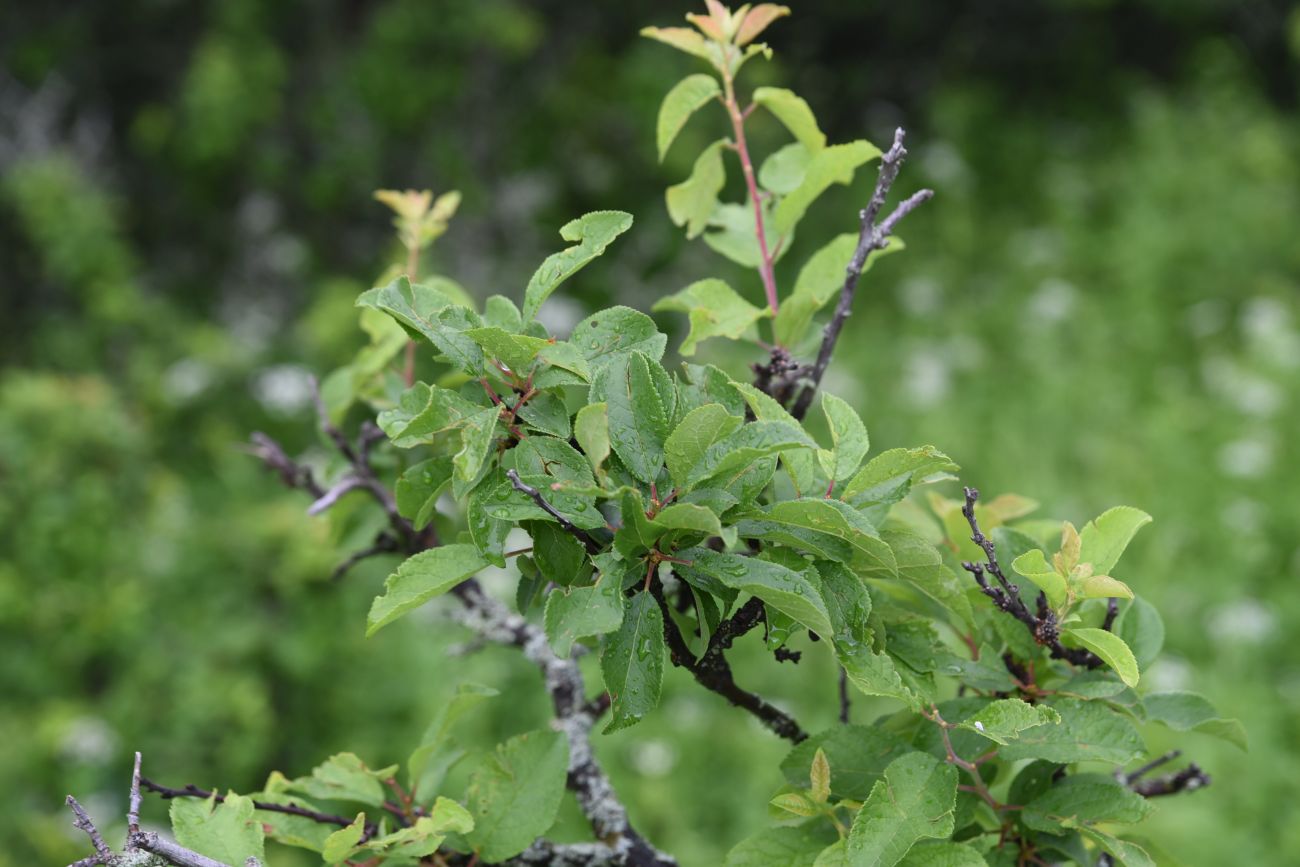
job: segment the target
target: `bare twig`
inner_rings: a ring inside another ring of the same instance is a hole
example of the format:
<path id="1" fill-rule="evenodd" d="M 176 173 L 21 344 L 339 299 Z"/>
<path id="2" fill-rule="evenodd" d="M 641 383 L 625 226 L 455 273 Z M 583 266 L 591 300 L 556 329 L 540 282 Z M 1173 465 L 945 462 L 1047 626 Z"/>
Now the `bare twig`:
<path id="1" fill-rule="evenodd" d="M 75 815 L 74 827 L 86 833 L 99 856 L 105 860 L 112 858 L 113 854 L 97 828 L 79 803 L 72 795 L 66 797 L 66 803 Z"/>
<path id="2" fill-rule="evenodd" d="M 841 667 L 839 670 L 838 683 L 839 709 L 839 722 L 846 725 L 850 720 L 850 695 L 846 670 Z"/>
<path id="3" fill-rule="evenodd" d="M 850 316 L 858 281 L 869 256 L 872 252 L 884 249 L 897 224 L 917 207 L 933 196 L 933 191 L 924 188 L 899 204 L 892 213 L 878 223 L 877 219 L 907 154 L 903 144 L 906 132 L 900 128 L 895 131 L 893 145 L 882 157 L 874 191 L 867 205 L 860 213 L 860 231 L 857 245 L 847 268 L 836 309 L 823 334 L 823 339 L 815 362 L 807 374 L 808 382 L 800 391 L 790 413 L 797 419 L 802 419 L 806 414 L 828 366 L 846 320 Z"/>
<path id="4" fill-rule="evenodd" d="M 385 531 L 378 534 L 373 544 L 350 555 L 335 568 L 331 575 L 331 580 L 336 582 L 342 579 L 350 569 L 358 563 L 373 556 L 397 552 L 399 548 L 398 540 L 391 534 Z"/>
<path id="5" fill-rule="evenodd" d="M 253 800 L 253 807 L 258 810 L 300 817 L 319 823 L 343 827 L 351 825 L 355 819 L 313 810 L 295 805 Z M 216 803 L 223 803 L 226 797 L 218 793 L 189 784 L 181 788 L 175 788 L 162 785 L 147 778 L 141 778 L 140 782 L 144 789 L 157 794 L 163 799 L 185 798 L 214 799 Z M 366 823 L 363 836 L 363 840 L 372 838 L 378 831 L 378 826 L 373 823 Z M 384 808 L 402 819 L 401 810 L 394 805 L 386 803 Z"/>
<path id="6" fill-rule="evenodd" d="M 522 492 L 531 498 L 536 505 L 557 521 L 562 529 L 577 539 L 589 553 L 594 554 L 601 552 L 601 546 L 583 530 L 579 528 L 550 504 L 539 490 L 523 482 L 514 469 L 507 469 L 506 475 L 515 490 Z"/>
<path id="7" fill-rule="evenodd" d="M 142 755 L 138 750 L 134 757 L 133 771 L 129 799 L 128 824 L 128 834 L 135 834 L 140 830 L 139 813 L 142 800 L 141 791 L 141 771 Z"/>

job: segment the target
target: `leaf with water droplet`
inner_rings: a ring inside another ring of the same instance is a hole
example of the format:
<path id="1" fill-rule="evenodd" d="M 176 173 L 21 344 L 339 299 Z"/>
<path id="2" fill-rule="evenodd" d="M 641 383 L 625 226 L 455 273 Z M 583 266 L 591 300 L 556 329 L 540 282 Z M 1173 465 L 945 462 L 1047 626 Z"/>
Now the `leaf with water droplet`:
<path id="1" fill-rule="evenodd" d="M 663 674 L 664 646 L 662 613 L 650 593 L 640 592 L 626 601 L 622 624 L 617 631 L 605 636 L 601 657 L 601 670 L 612 701 L 610 721 L 602 731 L 607 734 L 635 724 L 658 705 Z"/>

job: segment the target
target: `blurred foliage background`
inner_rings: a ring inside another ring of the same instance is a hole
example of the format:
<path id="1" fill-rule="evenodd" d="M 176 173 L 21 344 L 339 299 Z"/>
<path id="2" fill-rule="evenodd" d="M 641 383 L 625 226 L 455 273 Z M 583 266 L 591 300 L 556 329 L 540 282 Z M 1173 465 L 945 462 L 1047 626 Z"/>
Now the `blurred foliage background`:
<path id="1" fill-rule="evenodd" d="M 147 773 L 168 783 L 255 789 L 274 767 L 296 776 L 335 750 L 352 749 L 376 764 L 400 761 L 446 694 L 463 679 L 495 684 L 507 695 L 477 711 L 464 736 L 482 745 L 544 722 L 546 705 L 534 671 L 503 650 L 446 656 L 465 637 L 435 609 L 363 641 L 364 612 L 392 561 L 371 560 L 334 586 L 329 571 L 377 528 L 362 508 L 316 521 L 241 449 L 255 428 L 324 459 L 309 403 L 308 376 L 341 364 L 363 341 L 351 302 L 397 253 L 375 187 L 461 188 L 466 202 L 428 265 L 477 293 L 517 295 L 567 219 L 598 207 L 634 211 L 635 229 L 545 309 L 556 328 L 611 300 L 636 306 L 714 272 L 759 300 L 760 284 L 670 226 L 661 191 L 689 172 L 689 145 L 655 165 L 652 127 L 661 95 L 691 68 L 689 59 L 636 37 L 642 24 L 676 24 L 687 9 L 643 0 L 601 5 L 516 0 L 14 2 L 0 5 L 0 740 L 0 865 L 63 864 L 85 854 L 61 800 L 76 791 L 99 818 L 123 814 L 130 751 L 143 750 Z M 1300 831 L 1289 810 L 1300 773 L 1300 659 L 1288 637 L 1300 628 L 1300 242 L 1300 19 L 1282 0 L 999 0 L 974 4 L 808 2 L 769 31 L 777 59 L 748 68 L 748 85 L 781 82 L 808 98 L 832 139 L 888 140 L 894 124 L 907 125 L 913 154 L 899 189 L 935 186 L 939 195 L 904 226 L 909 250 L 871 271 L 829 384 L 863 411 L 875 449 L 932 442 L 951 454 L 987 495 L 1012 490 L 1040 499 L 1043 515 L 1082 521 L 1119 502 L 1156 515 L 1120 575 L 1165 612 L 1168 657 L 1148 678 L 1162 688 L 1197 688 L 1248 726 L 1251 754 L 1191 734 L 1179 740 L 1215 778 L 1212 789 L 1162 803 L 1149 833 L 1185 864 L 1300 862 Z M 674 671 L 660 715 L 598 743 L 644 833 L 692 865 L 716 864 L 730 844 L 761 824 L 784 745 Z M 790 706 L 811 729 L 832 724 L 835 681 L 815 647 L 798 666 L 774 666 L 754 643 L 738 655 L 738 678 Z M 835 233 L 854 229 L 869 173 L 820 202 L 777 274 L 787 287 L 803 258 Z M 757 147 L 782 141 L 779 129 L 755 119 Z M 699 119 L 683 134 L 704 144 L 718 131 Z"/>

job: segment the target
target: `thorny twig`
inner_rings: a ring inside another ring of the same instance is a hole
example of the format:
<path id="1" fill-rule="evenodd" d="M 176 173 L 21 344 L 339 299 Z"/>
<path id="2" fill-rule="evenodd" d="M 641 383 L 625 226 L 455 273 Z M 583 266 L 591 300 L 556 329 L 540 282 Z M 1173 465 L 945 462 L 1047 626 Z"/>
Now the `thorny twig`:
<path id="1" fill-rule="evenodd" d="M 986 563 L 962 562 L 963 568 L 972 574 L 982 592 L 994 602 L 995 606 L 1019 620 L 1028 628 L 1036 643 L 1048 647 L 1051 656 L 1087 668 L 1097 668 L 1105 663 L 1097 656 L 1084 648 L 1067 648 L 1060 641 L 1060 627 L 1056 616 L 1048 604 L 1045 594 L 1040 591 L 1036 601 L 1036 612 L 1031 612 L 1021 597 L 1019 586 L 1008 581 L 998 561 L 994 543 L 981 530 L 975 512 L 975 506 L 979 496 L 977 488 L 965 487 L 965 501 L 962 512 L 972 531 L 971 539 L 985 553 Z M 991 576 L 998 582 L 994 586 L 986 579 L 986 574 Z"/>
<path id="2" fill-rule="evenodd" d="M 859 278 L 870 254 L 885 248 L 897 224 L 914 209 L 933 196 L 933 190 L 923 189 L 904 200 L 886 217 L 877 224 L 878 218 L 907 153 L 903 144 L 906 132 L 901 127 L 895 131 L 893 144 L 882 157 L 874 191 L 867 205 L 860 213 L 860 230 L 857 246 L 846 269 L 845 278 L 834 314 L 825 328 L 821 345 L 815 362 L 806 372 L 807 380 L 790 410 L 795 419 L 802 419 L 806 414 L 828 366 L 846 320 L 850 316 Z M 794 383 L 786 381 L 775 390 L 787 394 Z"/>

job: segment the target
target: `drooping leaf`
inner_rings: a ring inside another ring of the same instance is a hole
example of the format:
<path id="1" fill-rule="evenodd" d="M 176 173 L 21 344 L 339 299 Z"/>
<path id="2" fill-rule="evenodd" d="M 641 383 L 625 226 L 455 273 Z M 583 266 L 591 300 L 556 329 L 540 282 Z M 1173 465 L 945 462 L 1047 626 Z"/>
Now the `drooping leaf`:
<path id="1" fill-rule="evenodd" d="M 262 824 L 255 819 L 252 799 L 230 792 L 221 803 L 217 803 L 215 793 L 207 799 L 175 798 L 170 805 L 170 818 L 174 836 L 180 845 L 226 864 L 243 865 L 248 857 L 264 859 L 264 830 Z"/>
<path id="2" fill-rule="evenodd" d="M 780 826 L 766 829 L 737 843 L 727 854 L 723 867 L 812 867 L 817 861 L 818 854 L 837 839 L 835 833 L 828 822 L 816 820 L 793 826 Z"/>
<path id="3" fill-rule="evenodd" d="M 1009 698 L 995 701 L 957 723 L 960 728 L 974 731 L 995 742 L 1004 745 L 1015 739 L 1023 730 L 1042 725 L 1055 725 L 1060 723 L 1060 715 L 1051 707 L 1044 705 L 1030 705 L 1019 699 Z"/>
<path id="4" fill-rule="evenodd" d="M 418 801 L 427 802 L 434 794 L 450 764 L 463 754 L 454 747 L 451 736 L 452 726 L 467 712 L 487 699 L 500 694 L 495 689 L 474 683 L 464 683 L 459 685 L 450 698 L 439 706 L 421 738 L 420 743 L 407 759 L 408 783 Z"/>
<path id="5" fill-rule="evenodd" d="M 357 851 L 365 832 L 365 813 L 359 813 L 351 824 L 332 833 L 326 838 L 322 852 L 323 859 L 329 863 L 337 863 L 346 859 Z M 232 861 L 231 864 L 238 864 L 238 861 Z"/>
<path id="6" fill-rule="evenodd" d="M 657 364 L 636 351 L 611 362 L 607 369 L 605 402 L 607 407 L 611 447 L 631 473 L 645 483 L 654 482 L 663 464 L 665 441 L 668 435 L 670 414 L 651 374 L 650 365 Z"/>
<path id="7" fill-rule="evenodd" d="M 692 472 L 712 444 L 734 432 L 743 422 L 743 418 L 732 414 L 719 403 L 708 403 L 693 409 L 684 416 L 665 441 L 665 461 L 670 475 L 679 486 L 684 485 Z"/>
<path id="8" fill-rule="evenodd" d="M 369 290 L 358 298 L 357 305 L 377 309 L 389 314 L 412 333 L 428 340 L 455 365 L 465 371 L 475 373 L 481 371 L 483 364 L 482 350 L 465 332 L 483 324 L 472 310 L 457 303 L 446 294 L 431 286 L 422 284 L 412 284 L 406 276 L 401 276 L 385 286 Z"/>
<path id="9" fill-rule="evenodd" d="M 404 561 L 385 583 L 385 593 L 374 600 L 367 621 L 367 636 L 438 595 L 445 592 L 485 567 L 487 563 L 472 544 L 450 544 L 418 553 Z"/>
<path id="10" fill-rule="evenodd" d="M 679 556 L 690 564 L 678 566 L 679 571 L 703 573 L 728 587 L 756 596 L 769 605 L 783 612 L 817 634 L 831 636 L 834 630 L 825 603 L 816 585 L 804 574 L 773 562 L 696 547 L 679 552 Z"/>
<path id="11" fill-rule="evenodd" d="M 1097 628 L 1080 628 L 1067 629 L 1065 634 L 1098 656 L 1118 674 L 1123 682 L 1130 687 L 1135 687 L 1139 679 L 1139 668 L 1133 653 L 1120 637 L 1108 631 Z"/>
<path id="12" fill-rule="evenodd" d="M 573 425 L 575 438 L 591 465 L 594 472 L 600 473 L 602 465 L 611 452 L 607 407 L 605 403 L 585 404 L 575 416 Z"/>
<path id="13" fill-rule="evenodd" d="M 1144 751 L 1145 745 L 1131 722 L 1125 717 L 1102 702 L 1064 699 L 1051 704 L 1061 716 L 1061 724 L 1043 725 L 1022 731 L 1019 738 L 1000 749 L 999 754 L 1004 760 L 1043 759 L 1059 763 L 1086 761 L 1099 761 L 1121 764 L 1127 763 Z"/>
<path id="14" fill-rule="evenodd" d="M 678 82 L 665 97 L 659 109 L 656 131 L 658 158 L 661 162 L 678 134 L 693 113 L 721 94 L 716 77 L 705 74 L 693 74 Z"/>
<path id="15" fill-rule="evenodd" d="M 864 801 L 868 798 L 875 783 L 882 777 L 886 767 L 897 757 L 913 750 L 901 737 L 878 726 L 841 725 L 813 735 L 793 748 L 780 765 L 788 784 L 800 786 L 807 780 L 809 767 L 817 750 L 823 750 L 832 769 L 831 790 L 835 798 Z"/>
<path id="16" fill-rule="evenodd" d="M 759 87 L 754 91 L 753 98 L 754 102 L 769 110 L 812 155 L 816 156 L 826 145 L 826 136 L 822 133 L 812 112 L 806 101 L 788 89 L 769 87 Z"/>
<path id="17" fill-rule="evenodd" d="M 474 822 L 473 830 L 464 837 L 484 862 L 493 863 L 511 858 L 523 851 L 554 822 L 564 793 L 569 756 L 567 739 L 561 732 L 535 731 L 513 737 L 498 747 L 494 754 L 486 756 L 471 777 L 466 796 Z"/>
<path id="18" fill-rule="evenodd" d="M 544 619 L 545 631 L 555 654 L 561 658 L 568 658 L 574 642 L 580 638 L 612 632 L 620 626 L 624 615 L 620 576 L 601 574 L 593 586 L 554 590 L 548 595 Z"/>
<path id="19" fill-rule="evenodd" d="M 682 356 L 693 356 L 698 343 L 713 337 L 741 338 L 757 321 L 770 315 L 770 310 L 752 305 L 721 280 L 711 278 L 696 282 L 675 294 L 667 296 L 654 304 L 651 310 L 683 312 L 689 314 L 690 332 L 680 348 Z"/>
<path id="20" fill-rule="evenodd" d="M 818 452 L 818 457 L 827 476 L 833 480 L 838 481 L 849 478 L 857 469 L 869 449 L 869 440 L 866 428 L 857 412 L 845 401 L 823 391 L 821 405 L 832 439 L 832 449 Z"/>
<path id="21" fill-rule="evenodd" d="M 561 283 L 603 252 L 612 241 L 631 227 L 633 219 L 632 215 L 621 211 L 598 211 L 586 214 L 564 225 L 560 231 L 561 238 L 576 244 L 548 257 L 533 275 L 526 289 L 522 315 L 524 321 L 531 321 L 544 301 Z"/>
<path id="22" fill-rule="evenodd" d="M 1112 777 L 1092 774 L 1071 774 L 1058 781 L 1028 804 L 1020 815 L 1021 821 L 1029 828 L 1050 833 L 1060 833 L 1061 829 L 1073 829 L 1097 823 L 1134 824 L 1143 820 L 1151 812 L 1152 806 L 1149 801 Z"/>
<path id="23" fill-rule="evenodd" d="M 662 359 L 668 338 L 660 332 L 652 319 L 642 312 L 621 306 L 615 306 L 591 315 L 574 327 L 570 340 L 585 357 L 594 371 L 608 364 L 619 356 L 636 351 L 655 361 Z"/>
<path id="24" fill-rule="evenodd" d="M 444 456 L 420 462 L 409 467 L 398 479 L 394 488 L 395 500 L 400 514 L 412 522 L 413 529 L 420 530 L 430 523 L 435 512 L 438 498 L 451 481 L 453 470 L 451 457 Z"/>
<path id="25" fill-rule="evenodd" d="M 1149 720 L 1159 722 L 1176 731 L 1193 731 L 1224 739 L 1244 751 L 1248 750 L 1248 740 L 1245 728 L 1238 719 L 1222 718 L 1213 705 L 1204 697 L 1196 693 L 1181 691 L 1151 693 L 1142 700 Z"/>
<path id="26" fill-rule="evenodd" d="M 705 230 L 718 207 L 718 195 L 725 184 L 726 174 L 722 156 L 722 148 L 726 145 L 726 140 L 718 140 L 706 147 L 696 159 L 690 175 L 683 181 L 668 188 L 665 195 L 668 212 L 674 224 L 686 227 L 688 239 L 696 237 Z"/>
<path id="27" fill-rule="evenodd" d="M 622 623 L 618 630 L 606 636 L 601 656 L 601 667 L 606 687 L 611 697 L 611 719 L 602 732 L 607 734 L 635 724 L 658 705 L 663 673 L 663 660 L 665 651 L 662 613 L 650 593 L 641 592 L 627 600 Z"/>
<path id="28" fill-rule="evenodd" d="M 925 838 L 947 838 L 953 833 L 958 769 L 924 753 L 914 752 L 898 757 L 886 768 L 884 778 L 876 783 L 870 796 L 854 820 L 846 846 L 849 862 L 857 867 L 891 867 L 903 859 L 914 844 Z"/>
<path id="29" fill-rule="evenodd" d="M 463 498 L 476 486 L 486 468 L 486 462 L 493 444 L 500 412 L 496 407 L 489 407 L 465 418 L 460 428 L 461 448 L 453 457 L 453 477 L 452 482 L 453 496 Z"/>
<path id="30" fill-rule="evenodd" d="M 1050 604 L 1055 608 L 1059 608 L 1067 602 L 1067 585 L 1066 578 L 1057 572 L 1056 568 L 1048 562 L 1043 551 L 1036 548 L 1017 557 L 1011 564 L 1015 572 L 1028 579 L 1045 593 Z"/>
<path id="31" fill-rule="evenodd" d="M 781 234 L 786 234 L 792 230 L 812 203 L 833 184 L 845 184 L 850 183 L 857 168 L 867 162 L 882 155 L 878 149 L 866 141 L 856 141 L 850 143 L 825 147 L 815 154 L 810 162 L 801 185 L 780 201 L 773 214 L 774 230 Z"/>
<path id="32" fill-rule="evenodd" d="M 1080 534 L 1081 542 L 1080 561 L 1093 564 L 1094 572 L 1098 574 L 1109 574 L 1136 533 L 1152 520 L 1151 516 L 1135 508 L 1124 506 L 1111 508 L 1084 527 Z"/>

